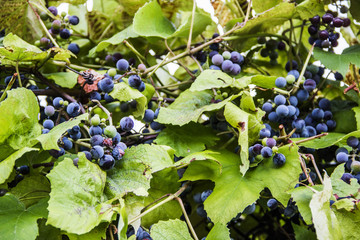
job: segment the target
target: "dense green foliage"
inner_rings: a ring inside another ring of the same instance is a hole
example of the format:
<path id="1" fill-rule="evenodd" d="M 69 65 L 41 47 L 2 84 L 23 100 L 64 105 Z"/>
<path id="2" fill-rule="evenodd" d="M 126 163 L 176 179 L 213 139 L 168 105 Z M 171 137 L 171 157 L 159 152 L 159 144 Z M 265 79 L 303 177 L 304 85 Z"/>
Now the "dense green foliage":
<path id="1" fill-rule="evenodd" d="M 344 1 L 297 0 L 293 1 L 268 0 L 210 1 L 215 11 L 214 17 L 194 1 L 136 0 L 94 0 L 91 12 L 86 0 L 13 0 L 2 2 L 0 8 L 0 122 L 0 225 L 2 239 L 34 240 L 49 239 L 120 239 L 186 240 L 191 239 L 358 239 L 360 235 L 359 187 L 360 179 L 360 72 L 359 37 L 360 5 L 356 0 Z M 57 12 L 60 3 L 69 3 L 68 12 Z"/>

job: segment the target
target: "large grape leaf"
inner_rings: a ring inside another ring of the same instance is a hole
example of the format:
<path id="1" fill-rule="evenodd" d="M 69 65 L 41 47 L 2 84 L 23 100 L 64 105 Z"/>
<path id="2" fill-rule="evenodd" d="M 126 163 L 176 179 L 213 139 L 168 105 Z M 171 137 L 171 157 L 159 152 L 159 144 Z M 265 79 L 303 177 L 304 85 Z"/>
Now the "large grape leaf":
<path id="1" fill-rule="evenodd" d="M 342 239 L 342 236 L 339 223 L 334 213 L 330 208 L 330 199 L 332 195 L 332 191 L 331 182 L 330 178 L 325 174 L 324 179 L 324 187 L 322 191 L 314 193 L 310 202 L 310 207 L 313 219 L 314 226 L 316 230 L 317 238 L 320 240 L 335 240 Z"/>
<path id="2" fill-rule="evenodd" d="M 200 74 L 193 83 L 190 88 L 191 91 L 201 91 L 214 88 L 224 88 L 229 86 L 232 85 L 235 80 L 235 79 L 231 77 L 227 74 L 221 71 L 217 70 L 212 70 L 208 69 L 200 73 Z"/>
<path id="3" fill-rule="evenodd" d="M 360 234 L 360 230 L 359 226 L 360 222 L 360 210 L 358 209 L 355 210 L 351 212 L 343 209 L 339 210 L 335 210 L 333 209 L 334 214 L 335 213 L 336 217 L 338 220 L 339 227 L 341 231 L 344 240 L 345 239 L 357 239 Z"/>
<path id="4" fill-rule="evenodd" d="M 190 123 L 181 127 L 177 126 L 172 126 L 170 125 L 162 131 L 161 131 L 155 141 L 157 144 L 169 146 L 175 150 L 175 156 L 186 156 L 192 153 L 198 152 L 203 150 L 207 147 L 213 146 L 219 138 L 215 135 L 211 128 L 198 124 Z"/>
<path id="5" fill-rule="evenodd" d="M 166 38 L 172 35 L 175 31 L 175 29 L 171 22 L 166 18 L 165 18 L 163 14 L 160 6 L 157 1 L 152 1 L 147 3 L 137 11 L 134 17 L 133 22 L 133 28 L 135 32 L 141 36 L 154 37 L 159 37 Z"/>
<path id="6" fill-rule="evenodd" d="M 241 212 L 249 205 L 253 203 L 259 198 L 259 194 L 265 187 L 269 188 L 273 196 L 283 204 L 286 205 L 291 195 L 285 192 L 292 189 L 297 182 L 301 169 L 299 165 L 298 147 L 287 145 L 279 148 L 279 152 L 286 156 L 286 164 L 279 168 L 275 167 L 271 158 L 266 159 L 255 168 L 249 170 L 245 176 L 242 176 L 238 169 L 240 162 L 238 155 L 228 151 L 221 151 L 217 154 L 212 154 L 208 153 L 222 164 L 222 171 L 221 175 L 208 175 L 217 177 L 206 178 L 215 182 L 215 187 L 213 192 L 204 202 L 206 212 L 210 218 L 215 223 L 219 223 L 226 224 L 240 212 Z M 193 167 L 190 164 L 187 171 Z"/>
<path id="7" fill-rule="evenodd" d="M 66 231 L 70 233 L 81 234 L 87 233 L 98 225 L 103 220 L 108 221 L 112 218 L 114 211 L 111 204 L 111 200 L 107 201 L 103 194 L 106 178 L 106 173 L 100 169 L 98 165 L 87 160 L 84 154 L 79 154 L 78 167 L 75 166 L 72 159 L 66 158 L 56 166 L 52 170 L 47 176 L 51 183 L 51 190 L 49 204 L 48 208 L 49 214 L 47 223 Z"/>
<path id="8" fill-rule="evenodd" d="M 230 235 L 229 230 L 226 225 L 225 225 L 218 223 L 216 224 L 215 224 L 209 233 L 206 237 L 207 240 L 215 240 L 219 239 L 226 240 L 230 240 Z"/>
<path id="9" fill-rule="evenodd" d="M 106 231 L 108 227 L 109 223 L 104 222 L 102 223 L 101 223 L 89 232 L 81 235 L 68 233 L 67 234 L 70 240 L 93 240 L 106 239 Z"/>
<path id="10" fill-rule="evenodd" d="M 171 219 L 167 221 L 161 221 L 158 223 L 153 225 L 151 229 L 151 236 L 153 240 L 192 240 L 192 238 L 188 230 L 187 226 L 185 222 L 178 219 Z"/>
<path id="11" fill-rule="evenodd" d="M 360 21 L 360 2 L 356 0 L 350 0 L 350 9 L 349 9 L 352 16 L 352 17 L 358 21 Z"/>
<path id="12" fill-rule="evenodd" d="M 37 240 L 62 240 L 62 235 L 60 229 L 58 229 L 50 225 L 46 225 L 46 219 L 42 219 L 38 220 L 38 222 L 39 234 L 36 239 Z"/>
<path id="13" fill-rule="evenodd" d="M 344 197 L 357 194 L 359 189 L 359 184 L 357 183 L 357 179 L 353 178 L 349 184 L 340 179 L 344 173 L 344 168 L 345 162 L 344 164 L 340 164 L 336 167 L 331 175 L 331 179 L 332 187 L 334 194 L 336 194 L 340 197 Z"/>
<path id="14" fill-rule="evenodd" d="M 64 88 L 73 88 L 77 83 L 77 79 L 78 75 L 72 72 L 57 72 L 49 74 L 44 74 L 47 78 L 52 80 L 58 85 Z"/>
<path id="15" fill-rule="evenodd" d="M 321 15 L 325 14 L 324 8 L 324 4 L 322 1 L 312 0 L 306 0 L 297 5 L 296 7 L 296 11 L 299 15 L 301 19 L 306 20 L 316 15 L 323 16 Z"/>
<path id="16" fill-rule="evenodd" d="M 344 77 L 349 69 L 349 64 L 354 64 L 359 67 L 360 65 L 360 47 L 359 45 L 355 45 L 347 48 L 343 50 L 342 54 L 337 54 L 329 52 L 326 52 L 318 48 L 314 48 L 314 57 L 316 60 L 320 60 L 323 65 L 331 70 L 340 72 Z"/>
<path id="17" fill-rule="evenodd" d="M 157 121 L 161 123 L 167 124 L 178 125 L 182 126 L 192 121 L 197 122 L 200 116 L 205 112 L 210 111 L 214 111 L 220 109 L 224 107 L 226 103 L 234 99 L 240 95 L 235 95 L 231 96 L 224 100 L 218 103 L 211 103 L 213 96 L 212 91 L 208 90 L 196 92 L 192 92 L 188 89 L 180 94 L 180 95 L 169 107 L 165 108 L 161 108 Z"/>
<path id="18" fill-rule="evenodd" d="M 42 200 L 28 208 L 17 198 L 14 195 L 8 194 L 0 198 L 0 223 L 2 231 L 1 232 L 1 238 L 6 239 L 26 240 L 33 239 L 39 234 L 38 229 L 37 220 L 40 218 L 45 218 L 47 215 L 46 207 L 48 198 Z"/>
<path id="19" fill-rule="evenodd" d="M 138 104 L 137 103 L 136 110 L 132 114 L 136 117 L 143 117 L 144 112 L 147 106 L 147 98 L 141 93 L 137 90 L 133 88 L 132 88 L 124 82 L 121 82 L 114 85 L 114 89 L 110 92 L 110 96 L 117 100 L 126 102 L 132 100 L 136 100 Z"/>
<path id="20" fill-rule="evenodd" d="M 108 172 L 107 183 L 107 193 L 115 197 L 115 196 L 120 197 L 128 192 L 132 192 L 139 196 L 147 196 L 148 194 L 147 190 L 150 188 L 150 180 L 152 177 L 151 173 L 156 172 L 173 165 L 173 156 L 174 152 L 170 147 L 159 145 L 152 145 L 144 144 L 142 145 L 135 146 L 126 150 L 123 159 L 116 164 L 115 168 Z"/>
<path id="21" fill-rule="evenodd" d="M 4 101 L 0 102 L 0 152 L 0 159 L 4 159 L 9 154 L 15 150 L 31 145 L 29 141 L 41 134 L 41 128 L 38 122 L 39 107 L 37 99 L 31 90 L 23 88 L 18 88 L 7 92 L 7 97 Z"/>
<path id="22" fill-rule="evenodd" d="M 40 142 L 44 150 L 59 149 L 57 142 L 60 138 L 66 131 L 66 130 L 70 129 L 74 126 L 79 124 L 82 120 L 86 120 L 88 118 L 88 114 L 86 113 L 85 113 L 69 121 L 64 122 L 60 124 L 59 124 L 52 129 L 51 129 L 49 133 L 45 134 L 43 134 L 37 137 L 36 140 Z"/>
<path id="23" fill-rule="evenodd" d="M 155 201 L 160 198 L 167 194 L 174 193 L 180 188 L 180 184 L 178 180 L 178 175 L 176 169 L 172 168 L 168 168 L 158 172 L 154 173 L 151 182 L 151 187 L 149 190 L 149 194 L 144 201 L 144 205 L 147 206 Z M 166 220 L 176 218 L 180 218 L 182 212 L 179 203 L 174 200 L 164 204 L 150 212 L 141 219 L 141 225 L 148 227 L 160 220 Z"/>
<path id="24" fill-rule="evenodd" d="M 255 0 L 252 2 L 252 6 L 255 12 L 257 13 L 261 13 L 273 7 L 282 2 L 282 0 L 269 0 L 265 1 L 261 0 Z"/>
<path id="25" fill-rule="evenodd" d="M 12 154 L 0 162 L 0 184 L 4 183 L 10 175 L 13 170 L 15 165 L 15 161 L 21 157 L 23 155 L 28 152 L 37 150 L 39 149 L 33 148 L 25 147 L 21 149 Z"/>

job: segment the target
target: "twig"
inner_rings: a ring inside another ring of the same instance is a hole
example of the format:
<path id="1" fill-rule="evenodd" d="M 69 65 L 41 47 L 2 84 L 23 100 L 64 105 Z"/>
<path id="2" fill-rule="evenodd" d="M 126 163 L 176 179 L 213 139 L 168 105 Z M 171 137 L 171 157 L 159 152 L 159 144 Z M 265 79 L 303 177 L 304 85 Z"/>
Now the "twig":
<path id="1" fill-rule="evenodd" d="M 20 76 L 18 64 L 18 60 L 16 63 L 15 69 L 16 68 L 17 77 L 18 77 L 19 86 L 22 87 L 21 77 Z"/>
<path id="2" fill-rule="evenodd" d="M 250 0 L 248 4 L 248 6 L 246 14 L 244 23 L 246 23 L 249 19 L 250 12 L 251 8 L 252 0 Z"/>
<path id="3" fill-rule="evenodd" d="M 194 60 L 198 67 L 201 72 L 203 72 L 204 71 L 201 65 L 197 59 L 192 55 L 191 54 L 191 58 Z"/>
<path id="4" fill-rule="evenodd" d="M 303 171 L 307 179 L 312 186 L 314 186 L 314 184 L 312 180 L 308 174 L 306 169 L 306 165 L 304 161 L 300 155 L 299 157 L 300 163 Z"/>
<path id="5" fill-rule="evenodd" d="M 183 213 L 188 226 L 195 240 L 198 240 L 198 238 L 193 227 L 187 214 L 183 203 L 181 199 L 182 198 L 176 197 L 175 198 L 178 202 L 181 208 Z"/>
<path id="6" fill-rule="evenodd" d="M 91 101 L 97 104 L 93 109 L 96 109 L 94 108 L 98 107 L 103 110 L 108 117 L 110 127 L 111 126 L 113 125 L 112 116 L 112 114 L 103 106 L 102 105 L 99 101 L 94 99 L 94 100 Z"/>
<path id="7" fill-rule="evenodd" d="M 157 70 L 162 66 L 165 65 L 162 63 L 164 63 L 170 54 L 170 52 L 169 52 L 160 63 L 156 65 L 154 69 L 149 73 L 147 74 L 147 78 L 150 78 L 156 71 Z"/>
<path id="8" fill-rule="evenodd" d="M 190 51 L 191 46 L 192 36 L 194 21 L 196 6 L 196 2 L 197 1 L 193 0 L 193 5 L 192 14 L 190 28 L 189 32 L 189 36 L 187 46 L 187 50 Z"/>
<path id="9" fill-rule="evenodd" d="M 295 142 L 295 144 L 299 144 L 302 143 L 315 139 L 320 138 L 324 136 L 328 135 L 328 133 L 321 133 L 323 134 L 315 135 L 315 136 L 300 140 Z"/>
<path id="10" fill-rule="evenodd" d="M 310 158 L 317 174 L 322 184 L 323 184 L 323 180 L 321 175 L 319 171 L 316 163 L 314 158 L 312 154 L 304 154 L 309 158 Z"/>
<path id="11" fill-rule="evenodd" d="M 144 63 L 142 62 L 146 60 L 145 59 L 132 45 L 126 40 L 124 40 L 123 43 L 137 56 L 141 63 Z"/>
<path id="12" fill-rule="evenodd" d="M 15 73 L 12 77 L 9 83 L 2 94 L 0 98 L 0 102 L 4 100 L 6 96 L 6 92 L 9 90 L 10 90 L 16 79 L 17 73 Z"/>

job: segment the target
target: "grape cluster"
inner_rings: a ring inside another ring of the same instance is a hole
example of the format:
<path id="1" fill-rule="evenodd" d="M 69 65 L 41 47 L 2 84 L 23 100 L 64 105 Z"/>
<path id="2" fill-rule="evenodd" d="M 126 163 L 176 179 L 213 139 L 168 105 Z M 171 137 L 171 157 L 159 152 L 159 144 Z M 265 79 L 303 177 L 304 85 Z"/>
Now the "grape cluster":
<path id="1" fill-rule="evenodd" d="M 257 42 L 262 45 L 266 45 L 260 50 L 260 55 L 265 58 L 268 57 L 270 58 L 270 64 L 273 65 L 277 65 L 278 51 L 282 51 L 286 49 L 286 44 L 282 41 L 278 41 L 274 39 L 271 39 L 271 38 L 267 40 L 266 37 L 258 37 Z"/>
<path id="2" fill-rule="evenodd" d="M 221 54 L 216 51 L 212 51 L 211 53 L 210 51 L 209 57 L 211 60 L 212 65 L 210 65 L 210 69 L 217 70 L 222 70 L 222 71 L 231 75 L 238 75 L 241 71 L 241 66 L 244 62 L 244 58 L 239 52 L 235 51 L 229 52 L 230 51 L 225 51 Z"/>
<path id="3" fill-rule="evenodd" d="M 317 15 L 309 19 L 312 24 L 308 27 L 308 31 L 311 36 L 309 38 L 309 43 L 314 44 L 315 42 L 315 47 L 330 49 L 338 46 L 338 40 L 340 36 L 339 33 L 335 32 L 335 28 L 346 27 L 350 26 L 351 21 L 349 18 L 345 18 L 335 17 L 338 13 L 328 12 L 321 17 Z"/>

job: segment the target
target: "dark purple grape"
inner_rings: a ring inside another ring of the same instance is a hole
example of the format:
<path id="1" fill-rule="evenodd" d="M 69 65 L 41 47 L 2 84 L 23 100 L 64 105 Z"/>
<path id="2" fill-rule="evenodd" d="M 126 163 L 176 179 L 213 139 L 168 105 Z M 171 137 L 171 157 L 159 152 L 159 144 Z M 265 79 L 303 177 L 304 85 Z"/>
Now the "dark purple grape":
<path id="1" fill-rule="evenodd" d="M 311 114 L 311 117 L 316 120 L 320 120 L 324 118 L 324 112 L 323 110 L 319 108 L 315 108 L 315 110 L 314 108 Z"/>
<path id="2" fill-rule="evenodd" d="M 351 146 L 349 147 L 357 148 L 357 147 L 359 144 L 359 139 L 353 136 L 350 136 L 347 140 L 347 145 Z"/>
<path id="3" fill-rule="evenodd" d="M 278 207 L 278 203 L 276 199 L 269 199 L 267 202 L 267 206 L 272 210 L 276 209 Z"/>
<path id="4" fill-rule="evenodd" d="M 25 175 L 29 174 L 30 173 L 30 169 L 28 165 L 23 165 L 19 167 L 18 166 L 17 170 L 20 174 Z"/>
<path id="5" fill-rule="evenodd" d="M 264 111 L 268 113 L 270 113 L 272 110 L 272 104 L 268 102 L 267 102 L 263 104 L 262 109 Z"/>
<path id="6" fill-rule="evenodd" d="M 96 100 L 100 101 L 101 100 L 101 96 L 99 92 L 91 92 L 90 95 L 90 100 Z"/>
<path id="7" fill-rule="evenodd" d="M 273 162 L 275 166 L 280 166 L 284 165 L 286 161 L 286 157 L 282 154 L 280 153 L 276 153 L 273 158 Z"/>
<path id="8" fill-rule="evenodd" d="M 98 159 L 103 157 L 104 155 L 104 151 L 103 147 L 102 147 L 98 145 L 97 145 L 93 147 L 90 151 L 92 155 L 93 160 L 94 159 Z"/>
<path id="9" fill-rule="evenodd" d="M 302 102 L 308 99 L 309 98 L 309 94 L 306 90 L 300 89 L 297 93 L 296 98 L 297 96 L 298 101 Z"/>
<path id="10" fill-rule="evenodd" d="M 239 64 L 234 63 L 233 66 L 233 70 L 232 68 L 231 74 L 235 76 L 239 74 L 241 72 L 241 68 Z"/>
<path id="11" fill-rule="evenodd" d="M 317 34 L 318 30 L 318 28 L 316 26 L 312 25 L 311 24 L 308 28 L 308 32 L 310 35 L 314 35 Z"/>
<path id="12" fill-rule="evenodd" d="M 290 96 L 289 101 L 292 106 L 296 107 L 298 104 L 298 99 L 294 96 Z"/>
<path id="13" fill-rule="evenodd" d="M 261 140 L 263 138 L 269 138 L 271 135 L 271 131 L 266 128 L 264 128 L 260 130 L 260 136 Z"/>
<path id="14" fill-rule="evenodd" d="M 274 50 L 272 51 L 270 51 L 269 54 L 269 58 L 273 60 L 278 58 L 278 52 Z"/>
<path id="15" fill-rule="evenodd" d="M 261 36 L 257 38 L 257 43 L 260 44 L 265 44 L 266 42 L 266 38 L 262 36 Z"/>
<path id="16" fill-rule="evenodd" d="M 114 157 L 108 154 L 105 154 L 104 156 L 100 158 L 99 163 L 100 168 L 104 170 L 108 170 L 112 169 L 115 165 L 115 159 L 113 158 Z"/>
<path id="17" fill-rule="evenodd" d="M 343 80 L 343 75 L 341 73 L 337 72 L 335 72 L 334 75 L 336 80 L 340 81 Z"/>
<path id="18" fill-rule="evenodd" d="M 316 125 L 317 134 L 318 132 L 319 134 L 323 132 L 327 132 L 328 130 L 328 128 L 326 124 L 324 123 L 320 123 Z"/>
<path id="19" fill-rule="evenodd" d="M 54 122 L 50 119 L 46 119 L 43 123 L 44 128 L 51 130 L 54 126 Z"/>
<path id="20" fill-rule="evenodd" d="M 266 141 L 266 145 L 271 148 L 275 146 L 276 146 L 276 140 L 273 138 L 268 138 Z"/>
<path id="21" fill-rule="evenodd" d="M 276 109 L 276 113 L 280 118 L 287 117 L 289 113 L 289 108 L 288 110 L 287 106 L 283 105 L 279 105 Z"/>
<path id="22" fill-rule="evenodd" d="M 261 48 L 260 54 L 263 58 L 264 56 L 264 58 L 269 56 L 269 52 L 268 49 L 264 48 L 262 50 Z"/>
<path id="23" fill-rule="evenodd" d="M 292 122 L 292 127 L 295 128 L 296 128 L 296 132 L 301 132 L 305 127 L 305 121 L 301 119 L 297 119 Z"/>
<path id="24" fill-rule="evenodd" d="M 252 151 L 254 155 L 254 156 L 262 154 L 261 153 L 261 151 L 263 147 L 261 144 L 256 144 L 252 147 Z"/>
<path id="25" fill-rule="evenodd" d="M 55 16 L 59 15 L 58 14 L 58 11 L 56 7 L 52 6 L 51 6 L 47 9 Z"/>
<path id="26" fill-rule="evenodd" d="M 313 91 L 316 87 L 316 82 L 312 79 L 307 79 L 303 84 L 304 89 L 309 92 Z"/>
<path id="27" fill-rule="evenodd" d="M 276 97 L 275 95 L 274 102 L 276 105 L 282 105 L 286 104 L 286 98 L 282 95 L 277 95 Z"/>
<path id="28" fill-rule="evenodd" d="M 133 88 L 138 89 L 140 86 L 142 81 L 140 77 L 141 76 L 135 75 L 131 75 L 128 79 L 129 86 Z"/>
<path id="29" fill-rule="evenodd" d="M 312 24 L 315 25 L 319 24 L 320 22 L 320 16 L 317 15 L 309 19 Z"/>
<path id="30" fill-rule="evenodd" d="M 329 35 L 328 31 L 326 30 L 320 30 L 318 34 L 320 39 L 323 40 L 324 40 L 328 39 Z"/>
<path id="31" fill-rule="evenodd" d="M 202 192 L 200 198 L 201 196 L 201 201 L 204 202 L 210 195 L 213 191 L 214 190 L 212 190 L 208 189 L 210 190 L 204 190 L 206 191 Z"/>
<path id="32" fill-rule="evenodd" d="M 70 43 L 68 47 L 68 50 L 75 54 L 76 56 L 80 51 L 80 50 L 79 46 L 75 43 Z"/>
<path id="33" fill-rule="evenodd" d="M 213 59 L 211 58 L 217 54 L 220 54 L 216 51 L 211 51 L 209 54 L 209 59 Z"/>
<path id="34" fill-rule="evenodd" d="M 328 110 L 332 110 L 331 109 L 330 101 L 328 99 L 324 98 L 320 100 L 319 103 L 319 108 L 323 109 L 324 111 Z"/>
<path id="35" fill-rule="evenodd" d="M 265 47 L 269 50 L 275 50 L 277 48 L 278 42 L 276 40 L 272 39 L 268 40 L 265 44 Z"/>
<path id="36" fill-rule="evenodd" d="M 263 147 L 261 150 L 261 154 L 264 158 L 268 158 L 272 156 L 272 149 L 269 147 Z"/>
<path id="37" fill-rule="evenodd" d="M 344 18 L 343 21 L 343 27 L 347 27 L 350 26 L 351 22 L 352 21 L 348 18 Z"/>
<path id="38" fill-rule="evenodd" d="M 281 51 L 286 49 L 286 44 L 282 41 L 281 40 L 278 44 L 277 49 Z"/>
<path id="39" fill-rule="evenodd" d="M 78 116 L 78 115 L 80 112 L 80 105 L 78 103 L 74 102 L 73 102 L 68 105 L 66 110 L 70 117 L 74 117 Z"/>
<path id="40" fill-rule="evenodd" d="M 61 30 L 60 33 L 60 37 L 64 39 L 66 39 L 70 38 L 71 33 L 70 32 L 68 29 L 65 28 Z"/>
<path id="41" fill-rule="evenodd" d="M 268 116 L 269 121 L 273 122 L 277 122 L 279 120 L 279 116 L 275 113 L 277 112 L 270 112 Z"/>
<path id="42" fill-rule="evenodd" d="M 143 120 L 146 122 L 152 122 L 154 118 L 154 111 L 150 109 L 146 109 L 145 111 Z"/>
<path id="43" fill-rule="evenodd" d="M 333 21 L 333 15 L 331 13 L 327 13 L 322 16 L 322 21 L 325 23 L 331 23 L 332 19 Z"/>
<path id="44" fill-rule="evenodd" d="M 341 178 L 341 180 L 342 180 L 347 183 L 350 184 L 350 182 L 351 178 L 355 178 L 354 177 L 352 174 L 348 173 L 344 173 Z"/>
<path id="45" fill-rule="evenodd" d="M 132 128 L 133 130 L 134 124 L 133 120 L 129 117 L 123 117 L 120 121 L 120 126 L 123 131 L 130 131 Z"/>
<path id="46" fill-rule="evenodd" d="M 333 23 L 334 27 L 342 27 L 344 22 L 341 18 L 337 17 L 333 19 Z"/>
<path id="47" fill-rule="evenodd" d="M 325 40 L 321 42 L 321 48 L 329 48 L 331 44 L 330 41 L 326 40 Z"/>
<path id="48" fill-rule="evenodd" d="M 228 60 L 225 60 L 221 65 L 222 70 L 227 73 L 230 73 L 233 69 L 233 65 L 232 61 Z"/>
<path id="49" fill-rule="evenodd" d="M 336 128 L 336 121 L 332 120 L 328 120 L 326 121 L 326 125 L 327 125 L 329 130 L 332 130 Z"/>
<path id="50" fill-rule="evenodd" d="M 234 63 L 238 63 L 241 58 L 241 56 L 239 52 L 235 51 L 233 51 L 232 53 L 231 51 L 231 56 L 230 60 Z"/>
<path id="51" fill-rule="evenodd" d="M 69 21 L 70 24 L 74 25 L 78 25 L 79 21 L 79 18 L 75 15 L 70 16 L 68 17 Z"/>
<path id="52" fill-rule="evenodd" d="M 90 143 L 92 146 L 96 146 L 98 145 L 102 146 L 103 144 L 104 138 L 100 135 L 95 135 L 90 138 Z"/>

